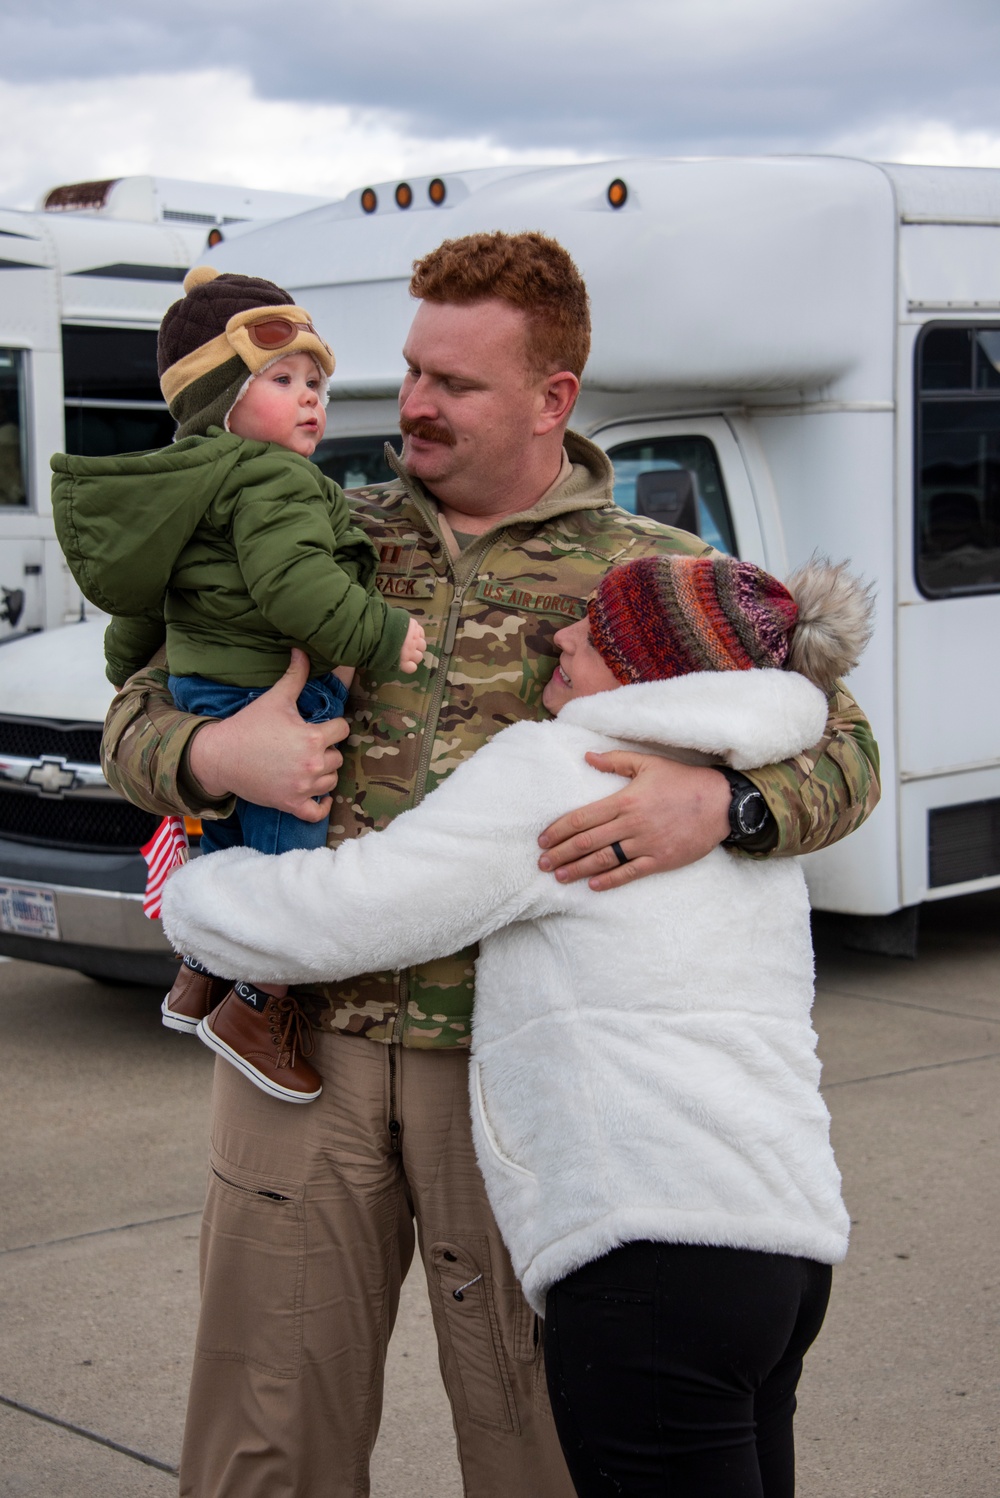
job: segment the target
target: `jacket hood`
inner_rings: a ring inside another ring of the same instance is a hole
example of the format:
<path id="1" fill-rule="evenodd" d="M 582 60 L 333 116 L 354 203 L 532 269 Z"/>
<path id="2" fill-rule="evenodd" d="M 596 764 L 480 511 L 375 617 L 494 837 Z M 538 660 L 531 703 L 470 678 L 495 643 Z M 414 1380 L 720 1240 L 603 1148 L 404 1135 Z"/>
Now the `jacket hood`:
<path id="1" fill-rule="evenodd" d="M 755 669 L 746 671 L 696 672 L 664 681 L 634 684 L 570 701 L 559 711 L 559 721 L 574 723 L 591 730 L 643 744 L 667 745 L 706 753 L 738 770 L 782 762 L 819 742 L 827 720 L 827 702 L 822 692 L 802 675 L 779 669 Z"/>
<path id="2" fill-rule="evenodd" d="M 159 607 L 176 558 L 187 544 L 219 489 L 222 478 L 239 461 L 268 451 L 268 445 L 212 429 L 214 436 L 187 438 L 164 449 L 105 457 L 82 457 L 56 453 L 51 459 L 53 515 L 57 537 L 74 577 L 87 598 L 109 614 L 136 615 Z"/>

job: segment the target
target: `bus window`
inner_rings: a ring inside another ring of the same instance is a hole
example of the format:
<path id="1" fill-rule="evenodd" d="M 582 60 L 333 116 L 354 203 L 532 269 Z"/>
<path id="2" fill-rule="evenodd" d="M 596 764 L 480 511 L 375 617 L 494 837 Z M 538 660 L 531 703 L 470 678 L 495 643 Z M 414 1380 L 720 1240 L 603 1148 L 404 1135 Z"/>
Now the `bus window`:
<path id="1" fill-rule="evenodd" d="M 100 457 L 164 447 L 172 442 L 177 427 L 163 400 L 157 374 L 156 331 L 66 325 L 62 331 L 64 378 L 66 451 L 74 455 Z"/>
<path id="2" fill-rule="evenodd" d="M 23 353 L 19 350 L 0 348 L 0 506 L 22 506 L 27 504 L 26 480 L 27 476 L 26 447 L 24 427 L 24 378 Z"/>
<path id="3" fill-rule="evenodd" d="M 103 404 L 85 405 L 81 402 L 67 402 L 65 413 L 65 446 L 68 453 L 79 456 L 102 457 L 150 450 L 165 447 L 173 441 L 176 425 L 165 406 L 145 408 L 123 404 Z"/>
<path id="4" fill-rule="evenodd" d="M 615 473 L 615 500 L 620 507 L 636 514 L 639 475 L 664 471 L 678 473 L 678 495 L 682 492 L 679 476 L 686 471 L 683 489 L 693 489 L 698 533 L 703 540 L 720 550 L 735 555 L 734 533 L 721 469 L 713 443 L 704 435 L 653 437 L 616 446 L 607 452 Z"/>
<path id="5" fill-rule="evenodd" d="M 941 597 L 1000 590 L 1000 326 L 930 325 L 922 331 L 916 347 L 917 375 L 915 488 L 915 564 L 918 586 L 927 597 Z"/>
<path id="6" fill-rule="evenodd" d="M 346 490 L 390 482 L 397 477 L 385 460 L 384 449 L 387 442 L 398 448 L 400 440 L 398 432 L 371 437 L 339 437 L 329 438 L 320 443 L 312 459 L 326 475 Z"/>
<path id="7" fill-rule="evenodd" d="M 136 400 L 163 404 L 157 371 L 157 332 L 153 330 L 64 325 L 62 332 L 64 391 L 67 398 L 80 399 Z"/>

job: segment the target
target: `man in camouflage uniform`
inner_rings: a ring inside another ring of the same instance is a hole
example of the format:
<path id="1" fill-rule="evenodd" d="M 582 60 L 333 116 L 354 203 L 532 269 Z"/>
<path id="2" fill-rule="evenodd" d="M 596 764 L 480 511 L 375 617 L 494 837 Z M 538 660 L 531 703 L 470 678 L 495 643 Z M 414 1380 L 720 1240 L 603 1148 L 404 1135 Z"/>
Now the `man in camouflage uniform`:
<path id="1" fill-rule="evenodd" d="M 403 972 L 375 974 L 306 994 L 318 1030 L 315 1062 L 326 1083 L 320 1102 L 294 1109 L 268 1098 L 227 1065 L 216 1068 L 211 1177 L 202 1244 L 203 1302 L 180 1489 L 201 1498 L 364 1495 L 380 1411 L 384 1354 L 417 1229 L 467 1492 L 478 1497 L 571 1498 L 545 1397 L 537 1322 L 523 1300 L 486 1202 L 471 1146 L 466 1088 L 474 950 Z M 699 538 L 627 514 L 613 506 L 611 465 L 596 446 L 566 431 L 590 339 L 585 289 L 565 251 L 536 235 L 493 235 L 447 244 L 418 264 L 411 290 L 422 300 L 405 349 L 408 367 L 400 398 L 404 448 L 396 482 L 354 494 L 354 515 L 380 548 L 382 592 L 411 610 L 427 632 L 428 652 L 416 678 L 354 681 L 342 764 L 334 725 L 307 727 L 293 713 L 299 667 L 243 714 L 209 726 L 172 709 L 161 666 L 134 677 L 111 709 L 105 739 L 109 780 L 146 808 L 225 815 L 233 793 L 309 815 L 309 797 L 332 791 L 331 842 L 386 825 L 509 722 L 542 715 L 541 692 L 555 665 L 554 632 L 581 615 L 598 578 L 614 563 L 660 551 L 708 552 Z M 727 836 L 730 788 L 717 771 L 639 755 L 605 756 L 632 783 L 608 801 L 557 822 L 543 865 L 602 887 L 695 860 Z M 823 846 L 858 826 L 878 798 L 877 757 L 867 724 L 845 689 L 836 690 L 824 740 L 791 763 L 752 772 L 770 807 L 769 825 L 749 852 L 795 854 Z M 612 842 L 630 859 L 619 869 Z"/>

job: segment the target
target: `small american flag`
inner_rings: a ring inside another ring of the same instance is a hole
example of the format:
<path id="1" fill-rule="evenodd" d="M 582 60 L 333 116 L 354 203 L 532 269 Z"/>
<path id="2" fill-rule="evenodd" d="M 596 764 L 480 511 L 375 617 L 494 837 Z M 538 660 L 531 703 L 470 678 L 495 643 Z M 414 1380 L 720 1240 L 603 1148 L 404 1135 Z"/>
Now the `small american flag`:
<path id="1" fill-rule="evenodd" d="M 161 913 L 162 891 L 167 878 L 171 871 L 187 862 L 189 845 L 183 817 L 171 815 L 163 819 L 151 838 L 140 850 L 148 866 L 147 882 L 143 902 L 144 914 L 151 919 L 158 919 Z"/>

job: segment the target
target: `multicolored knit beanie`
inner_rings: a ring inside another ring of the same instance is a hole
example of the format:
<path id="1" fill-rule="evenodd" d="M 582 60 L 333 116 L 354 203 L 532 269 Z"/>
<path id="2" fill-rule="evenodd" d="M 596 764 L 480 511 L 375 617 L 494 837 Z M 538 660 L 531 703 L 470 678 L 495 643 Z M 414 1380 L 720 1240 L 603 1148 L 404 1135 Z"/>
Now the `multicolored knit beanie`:
<path id="1" fill-rule="evenodd" d="M 757 667 L 783 667 L 799 612 L 794 598 L 780 582 L 755 565 L 728 557 L 661 556 L 644 558 L 610 569 L 587 606 L 593 643 L 618 681 L 623 684 L 661 680 L 698 671 L 748 670 Z"/>
<path id="2" fill-rule="evenodd" d="M 184 297 L 169 308 L 161 324 L 158 341 L 158 370 L 163 396 L 178 425 L 176 439 L 205 434 L 210 425 L 225 427 L 228 415 L 251 379 L 276 360 L 293 353 L 307 352 L 327 378 L 334 372 L 334 353 L 313 327 L 308 312 L 295 305 L 289 293 L 268 280 L 232 273 L 220 273 L 208 265 L 193 268 L 184 279 Z"/>

